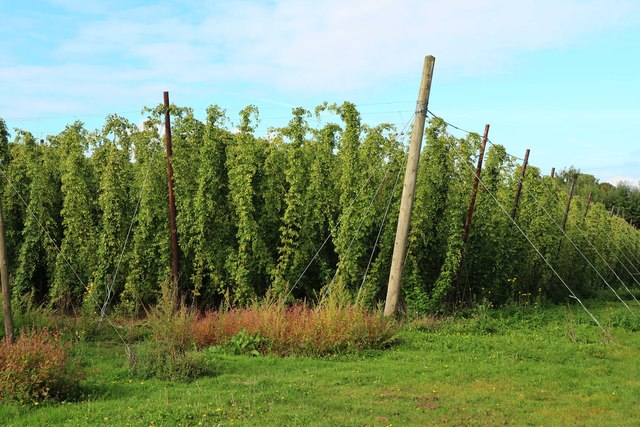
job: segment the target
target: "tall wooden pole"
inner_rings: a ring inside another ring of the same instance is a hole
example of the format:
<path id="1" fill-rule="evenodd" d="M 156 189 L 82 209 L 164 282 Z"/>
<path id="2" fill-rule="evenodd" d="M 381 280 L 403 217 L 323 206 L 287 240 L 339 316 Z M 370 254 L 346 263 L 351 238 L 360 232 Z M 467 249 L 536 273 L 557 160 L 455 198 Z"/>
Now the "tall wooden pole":
<path id="1" fill-rule="evenodd" d="M 555 167 L 552 167 L 550 175 L 551 178 L 554 178 L 555 176 Z"/>
<path id="2" fill-rule="evenodd" d="M 522 176 L 518 184 L 515 199 L 514 205 L 511 216 L 512 220 L 515 221 L 516 216 L 522 189 L 529 157 L 530 151 L 529 149 L 526 149 L 525 156 L 523 161 L 522 170 Z"/>
<path id="3" fill-rule="evenodd" d="M 11 300 L 9 278 L 8 268 L 6 254 L 5 234 L 2 207 L 0 203 L 0 273 L 1 287 L 3 302 L 3 317 L 5 332 L 5 338 L 9 343 L 13 343 L 13 327 L 11 307 Z"/>
<path id="4" fill-rule="evenodd" d="M 172 255 L 171 276 L 171 280 L 173 284 L 175 303 L 177 305 L 179 294 L 178 277 L 179 279 L 179 264 L 178 241 L 176 219 L 176 208 L 174 190 L 174 183 L 172 163 L 172 143 L 171 134 L 170 113 L 169 92 L 165 90 L 164 95 L 165 119 L 165 137 L 167 161 L 168 173 L 169 211 L 170 219 L 171 245 Z"/>
<path id="5" fill-rule="evenodd" d="M 401 283 L 404 262 L 406 253 L 411 213 L 413 202 L 421 147 L 428 107 L 429 98 L 435 60 L 433 56 L 429 55 L 425 57 L 415 116 L 412 133 L 404 182 L 395 242 L 384 311 L 384 316 L 392 316 L 396 314 L 400 297 Z"/>

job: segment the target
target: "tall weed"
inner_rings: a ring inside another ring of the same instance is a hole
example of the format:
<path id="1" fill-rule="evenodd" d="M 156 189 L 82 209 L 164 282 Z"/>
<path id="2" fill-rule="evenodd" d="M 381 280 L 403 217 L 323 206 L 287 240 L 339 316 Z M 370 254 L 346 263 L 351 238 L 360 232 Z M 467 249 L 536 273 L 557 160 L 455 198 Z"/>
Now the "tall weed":
<path id="1" fill-rule="evenodd" d="M 175 291 L 166 283 L 163 287 L 163 295 L 158 304 L 148 312 L 147 321 L 151 334 L 149 339 L 132 347 L 128 352 L 128 362 L 133 373 L 143 377 L 155 377 L 170 380 L 186 380 L 200 376 L 208 372 L 203 356 L 195 351 L 194 339 L 190 330 L 195 320 L 195 314 L 182 302 L 175 308 Z"/>
<path id="2" fill-rule="evenodd" d="M 382 316 L 352 305 L 332 303 L 313 308 L 303 304 L 290 307 L 278 302 L 257 304 L 244 308 L 232 308 L 209 312 L 196 318 L 192 326 L 191 331 L 195 345 L 199 348 L 224 344 L 242 331 L 249 334 L 256 334 L 262 339 L 253 344 L 257 352 L 281 355 L 325 355 L 352 352 L 367 348 L 380 348 L 389 343 L 396 331 L 396 325 Z"/>

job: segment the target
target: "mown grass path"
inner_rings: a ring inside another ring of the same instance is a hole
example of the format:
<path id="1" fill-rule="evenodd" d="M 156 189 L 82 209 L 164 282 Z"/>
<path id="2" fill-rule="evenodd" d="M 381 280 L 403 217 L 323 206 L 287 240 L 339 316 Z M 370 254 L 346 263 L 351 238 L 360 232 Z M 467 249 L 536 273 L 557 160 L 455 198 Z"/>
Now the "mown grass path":
<path id="1" fill-rule="evenodd" d="M 217 374 L 186 383 L 138 379 L 129 375 L 122 346 L 102 342 L 81 344 L 81 352 L 91 374 L 84 383 L 85 396 L 80 402 L 8 404 L 0 406 L 0 424 L 17 426 L 54 425 L 131 425 L 135 426 L 210 425 L 395 425 L 598 425 L 640 425 L 640 363 L 640 321 L 616 305 L 600 303 L 591 305 L 599 319 L 608 326 L 606 336 L 579 311 L 562 307 L 545 309 L 477 311 L 471 318 L 416 322 L 403 328 L 395 345 L 389 349 L 327 358 L 290 358 L 235 356 L 211 352 L 206 355 Z"/>

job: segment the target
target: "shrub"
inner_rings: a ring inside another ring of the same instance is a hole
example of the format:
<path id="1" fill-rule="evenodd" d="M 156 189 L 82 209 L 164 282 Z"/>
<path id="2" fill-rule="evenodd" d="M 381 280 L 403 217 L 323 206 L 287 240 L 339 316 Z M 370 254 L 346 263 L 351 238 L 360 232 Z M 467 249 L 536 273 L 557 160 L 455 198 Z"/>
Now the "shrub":
<path id="1" fill-rule="evenodd" d="M 148 314 L 147 321 L 151 334 L 151 338 L 163 347 L 168 351 L 174 353 L 183 353 L 188 350 L 193 348 L 193 338 L 190 329 L 195 319 L 195 314 L 182 303 L 174 310 L 173 304 L 171 296 L 161 299 L 160 303 L 153 308 Z"/>
<path id="2" fill-rule="evenodd" d="M 148 314 L 147 321 L 151 334 L 150 339 L 135 346 L 128 351 L 128 359 L 130 368 L 133 373 L 146 378 L 153 377 L 169 380 L 186 380 L 198 377 L 209 371 L 201 354 L 196 353 L 193 338 L 190 329 L 195 319 L 194 313 L 185 306 L 184 302 L 174 309 L 175 293 L 165 284 L 163 290 L 163 295 L 158 304 Z"/>
<path id="3" fill-rule="evenodd" d="M 224 345 L 234 338 L 238 340 L 239 333 L 261 338 L 250 343 L 253 349 L 261 353 L 272 353 L 278 355 L 315 355 L 320 356 L 332 354 L 353 352 L 368 348 L 380 348 L 389 343 L 395 333 L 395 324 L 379 315 L 352 305 L 333 303 L 314 308 L 303 305 L 289 307 L 276 303 L 263 303 L 244 308 L 238 308 L 209 312 L 195 320 L 190 330 L 195 344 L 199 349 L 213 345 Z"/>
<path id="4" fill-rule="evenodd" d="M 199 377 L 208 373 L 210 370 L 203 355 L 195 351 L 171 351 L 158 342 L 149 340 L 135 345 L 133 353 L 129 353 L 129 362 L 132 373 L 143 378 L 157 378 L 165 380 L 182 381 Z"/>
<path id="5" fill-rule="evenodd" d="M 78 361 L 72 354 L 71 343 L 63 341 L 60 334 L 42 329 L 23 333 L 13 345 L 3 340 L 0 344 L 0 399 L 24 402 L 52 399 L 60 400 L 70 398 L 77 392 L 81 375 Z"/>

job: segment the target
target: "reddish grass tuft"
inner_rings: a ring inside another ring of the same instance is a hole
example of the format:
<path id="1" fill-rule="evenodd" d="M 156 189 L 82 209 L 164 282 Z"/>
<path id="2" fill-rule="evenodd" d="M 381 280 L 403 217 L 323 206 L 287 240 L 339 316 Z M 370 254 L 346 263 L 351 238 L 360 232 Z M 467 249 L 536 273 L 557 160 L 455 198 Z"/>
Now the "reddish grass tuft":
<path id="1" fill-rule="evenodd" d="M 258 333 L 265 341 L 259 344 L 258 350 L 262 353 L 270 353 L 278 355 L 325 355 L 358 351 L 367 348 L 379 348 L 385 346 L 392 338 L 395 333 L 395 324 L 379 315 L 355 306 L 331 304 L 315 308 L 311 308 L 305 305 L 298 305 L 291 307 L 275 304 L 258 304 L 245 308 L 235 308 L 219 311 L 212 311 L 196 318 L 190 329 L 196 346 L 201 348 L 225 343 L 233 336 L 243 330 L 252 334 Z"/>

